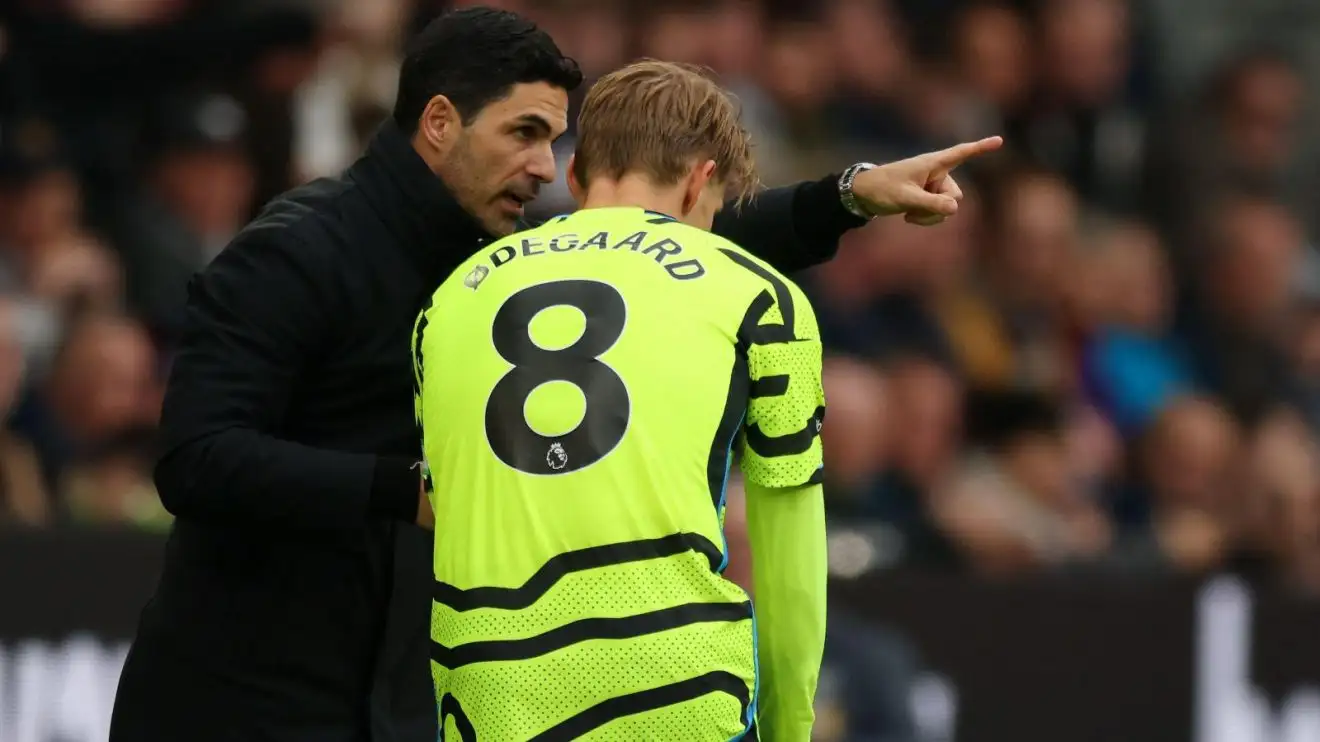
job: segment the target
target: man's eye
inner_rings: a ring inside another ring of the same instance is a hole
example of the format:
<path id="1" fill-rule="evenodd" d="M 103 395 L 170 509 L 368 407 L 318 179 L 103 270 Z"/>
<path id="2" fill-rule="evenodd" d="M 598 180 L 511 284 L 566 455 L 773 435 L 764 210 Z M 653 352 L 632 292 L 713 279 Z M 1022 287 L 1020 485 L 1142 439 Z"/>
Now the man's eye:
<path id="1" fill-rule="evenodd" d="M 515 130 L 515 135 L 520 139 L 526 141 L 531 141 L 535 139 L 537 133 L 535 129 L 531 127 L 520 127 Z"/>

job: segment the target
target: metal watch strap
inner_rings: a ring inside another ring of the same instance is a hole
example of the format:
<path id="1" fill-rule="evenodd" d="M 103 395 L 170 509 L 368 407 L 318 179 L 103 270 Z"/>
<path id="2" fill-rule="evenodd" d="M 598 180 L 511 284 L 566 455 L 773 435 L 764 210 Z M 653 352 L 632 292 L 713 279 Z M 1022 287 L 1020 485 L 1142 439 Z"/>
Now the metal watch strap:
<path id="1" fill-rule="evenodd" d="M 874 219 L 876 215 L 868 211 L 858 200 L 853 189 L 854 181 L 858 174 L 877 167 L 874 163 L 861 162 L 853 165 L 844 171 L 839 180 L 838 186 L 841 202 L 847 211 L 860 218 L 869 220 Z"/>

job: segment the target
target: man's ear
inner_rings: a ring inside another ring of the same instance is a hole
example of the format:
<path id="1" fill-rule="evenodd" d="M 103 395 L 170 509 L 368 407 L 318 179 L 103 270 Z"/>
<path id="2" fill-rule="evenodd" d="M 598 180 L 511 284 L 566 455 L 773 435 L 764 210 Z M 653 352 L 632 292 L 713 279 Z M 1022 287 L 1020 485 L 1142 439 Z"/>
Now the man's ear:
<path id="1" fill-rule="evenodd" d="M 425 143 L 428 149 L 443 158 L 457 139 L 462 125 L 461 117 L 452 102 L 445 95 L 436 95 L 429 100 L 419 119 L 417 138 Z"/>
<path id="2" fill-rule="evenodd" d="M 698 162 L 689 173 L 685 183 L 681 216 L 685 216 L 696 207 L 706 186 L 714 175 L 716 168 L 715 160 L 708 160 Z"/>
<path id="3" fill-rule="evenodd" d="M 579 208 L 583 205 L 586 194 L 576 175 L 575 166 L 576 154 L 572 154 L 568 162 L 566 174 L 569 191 L 572 198 Z"/>

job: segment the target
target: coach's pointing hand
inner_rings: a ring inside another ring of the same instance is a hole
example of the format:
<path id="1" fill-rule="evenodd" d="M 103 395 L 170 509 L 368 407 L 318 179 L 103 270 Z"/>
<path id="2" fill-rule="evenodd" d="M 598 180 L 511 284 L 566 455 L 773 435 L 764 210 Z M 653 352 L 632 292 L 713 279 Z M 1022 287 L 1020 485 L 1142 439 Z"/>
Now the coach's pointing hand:
<path id="1" fill-rule="evenodd" d="M 853 191 L 860 205 L 876 216 L 904 215 L 907 222 L 924 226 L 934 225 L 955 214 L 963 194 L 950 172 L 970 158 L 997 150 L 1003 143 L 1002 137 L 995 136 L 875 167 L 857 175 L 853 184 Z"/>

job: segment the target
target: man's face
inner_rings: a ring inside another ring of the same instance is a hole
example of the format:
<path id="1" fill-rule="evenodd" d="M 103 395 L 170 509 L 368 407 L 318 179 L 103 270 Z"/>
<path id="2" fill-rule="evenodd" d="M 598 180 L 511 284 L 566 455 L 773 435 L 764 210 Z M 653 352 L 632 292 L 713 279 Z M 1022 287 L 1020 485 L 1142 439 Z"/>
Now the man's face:
<path id="1" fill-rule="evenodd" d="M 556 172 L 552 144 L 567 128 L 567 92 L 561 88 L 540 82 L 515 85 L 508 96 L 489 104 L 458 128 L 458 137 L 441 162 L 438 172 L 459 202 L 491 235 L 502 236 L 513 232 L 524 213 L 524 205 L 537 197 L 541 184 L 553 182 Z"/>

